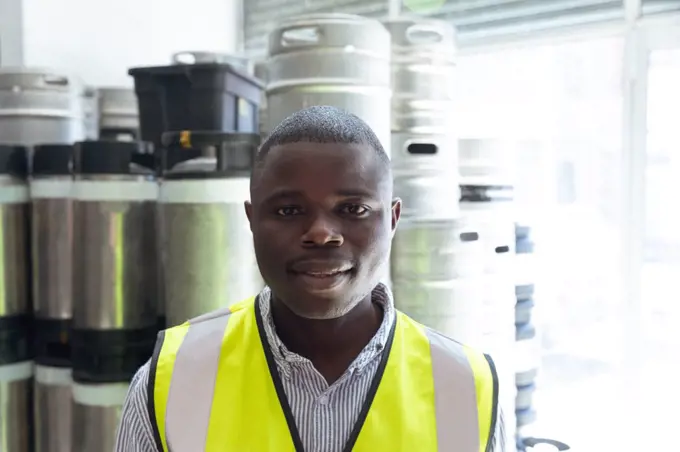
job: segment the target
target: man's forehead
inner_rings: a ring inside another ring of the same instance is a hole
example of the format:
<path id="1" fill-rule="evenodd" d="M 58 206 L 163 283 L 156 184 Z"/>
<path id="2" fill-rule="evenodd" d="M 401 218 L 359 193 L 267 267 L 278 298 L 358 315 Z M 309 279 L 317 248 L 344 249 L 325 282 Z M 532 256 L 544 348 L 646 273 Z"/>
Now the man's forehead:
<path id="1" fill-rule="evenodd" d="M 335 181 L 346 183 L 361 183 L 372 182 L 379 177 L 379 168 L 376 164 L 376 158 L 372 149 L 362 145 L 327 143 L 292 143 L 271 148 L 272 154 L 268 156 L 262 171 L 265 178 L 273 183 L 283 180 L 303 180 L 308 182 Z"/>
<path id="2" fill-rule="evenodd" d="M 374 151 L 369 145 L 354 143 L 342 143 L 297 142 L 275 145 L 270 149 L 264 163 L 275 164 L 285 163 L 291 160 L 299 160 L 303 159 L 312 162 L 339 162 L 356 163 L 364 165 L 375 160 L 376 156 Z"/>
<path id="3" fill-rule="evenodd" d="M 383 176 L 376 153 L 370 146 L 359 144 L 326 143 L 300 142 L 277 145 L 270 149 L 259 171 L 257 190 L 261 196 L 269 197 L 270 194 L 283 188 L 292 189 L 319 190 L 323 188 L 334 191 L 341 189 L 360 188 L 365 191 L 372 192 L 382 191 L 383 179 L 390 177 L 388 173 Z"/>

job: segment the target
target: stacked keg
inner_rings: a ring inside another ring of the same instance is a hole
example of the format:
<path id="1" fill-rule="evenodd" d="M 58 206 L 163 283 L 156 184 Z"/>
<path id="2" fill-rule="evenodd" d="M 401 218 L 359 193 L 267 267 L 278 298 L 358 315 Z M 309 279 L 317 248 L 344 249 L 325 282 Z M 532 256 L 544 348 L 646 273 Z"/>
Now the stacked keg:
<path id="1" fill-rule="evenodd" d="M 158 177 L 160 182 L 158 228 L 160 298 L 165 316 L 163 323 L 170 326 L 182 323 L 188 319 L 254 295 L 261 290 L 263 283 L 256 265 L 252 240 L 243 204 L 249 197 L 249 180 L 253 156 L 259 144 L 258 125 L 258 111 L 264 86 L 254 77 L 252 64 L 244 58 L 209 52 L 181 52 L 172 56 L 172 64 L 167 66 L 134 68 L 129 70 L 134 79 L 139 110 L 140 136 L 154 143 L 157 160 L 160 164 Z"/>
<path id="2" fill-rule="evenodd" d="M 377 21 L 359 16 L 332 13 L 301 16 L 283 21 L 274 28 L 269 37 L 268 48 L 266 97 L 267 109 L 265 131 L 270 132 L 284 119 L 299 110 L 315 105 L 328 105 L 343 109 L 360 117 L 372 128 L 388 153 L 390 140 L 390 36 L 382 25 Z"/>
<path id="3" fill-rule="evenodd" d="M 534 302 L 536 271 L 534 259 L 534 244 L 531 227 L 521 224 L 516 224 L 515 229 L 516 253 L 516 267 L 515 294 L 516 298 L 515 315 L 516 341 L 516 356 L 515 379 L 517 389 L 516 408 L 517 427 L 520 434 L 524 426 L 532 424 L 536 417 L 536 413 L 533 406 L 533 398 L 536 388 L 536 380 L 540 362 L 540 346 L 536 331 L 534 319 Z"/>
<path id="4" fill-rule="evenodd" d="M 98 121 L 99 136 L 103 139 L 108 139 L 130 141 L 135 140 L 138 136 L 139 123 L 137 103 L 137 99 L 133 89 L 107 87 L 99 89 L 99 108 Z"/>
<path id="5" fill-rule="evenodd" d="M 0 242 L 2 246 L 0 276 L 0 443 L 2 450 L 17 452 L 32 452 L 33 433 L 31 429 L 33 359 L 31 343 L 31 317 L 29 296 L 29 193 L 27 181 L 28 169 L 27 149 L 19 146 L 0 145 Z"/>
<path id="6" fill-rule="evenodd" d="M 259 108 L 259 123 L 258 128 L 261 138 L 263 139 L 267 136 L 269 132 L 267 129 L 267 115 L 266 92 L 263 90 Z M 256 78 L 262 82 L 265 87 L 267 83 L 267 61 L 265 60 L 254 63 L 254 74 Z"/>
<path id="7" fill-rule="evenodd" d="M 36 452 L 71 452 L 71 377 L 70 324 L 72 313 L 72 272 L 73 220 L 71 200 L 73 145 L 39 145 L 34 148 L 30 186 L 32 209 L 31 245 L 33 256 L 33 294 L 35 318 L 35 398 Z"/>
<path id="8" fill-rule="evenodd" d="M 266 73 L 266 114 L 261 129 L 264 134 L 269 133 L 284 119 L 297 111 L 308 107 L 326 105 L 342 109 L 359 117 L 371 127 L 380 141 L 386 153 L 390 155 L 390 94 L 390 36 L 384 26 L 378 21 L 355 15 L 329 13 L 298 16 L 279 23 L 269 35 L 267 67 L 258 69 Z M 389 283 L 389 275 L 385 274 L 384 281 Z"/>
<path id="9" fill-rule="evenodd" d="M 459 141 L 460 205 L 462 222 L 479 233 L 484 255 L 483 300 L 482 315 L 484 319 L 479 328 L 481 336 L 478 346 L 492 354 L 497 362 L 501 387 L 500 403 L 504 410 L 508 448 L 515 449 L 515 421 L 514 417 L 516 393 L 514 378 L 515 364 L 515 347 L 514 310 L 515 304 L 514 283 L 514 252 L 515 246 L 513 196 L 514 188 L 514 146 L 498 140 L 471 140 Z"/>
<path id="10" fill-rule="evenodd" d="M 176 325 L 196 316 L 236 303 L 256 294 L 262 289 L 263 284 L 255 259 L 252 238 L 243 203 L 249 198 L 249 180 L 255 155 L 260 142 L 258 134 L 249 134 L 214 132 L 169 132 L 164 135 L 164 145 L 162 163 L 162 179 L 159 202 L 163 232 L 162 254 L 163 258 L 166 316 L 168 325 Z"/>
<path id="11" fill-rule="evenodd" d="M 140 142 L 87 141 L 76 144 L 74 162 L 73 200 L 74 216 L 74 260 L 72 351 L 73 373 L 73 450 L 84 451 L 113 450 L 117 425 L 129 383 L 136 370 L 151 357 L 156 337 L 156 291 L 155 214 L 158 188 L 153 169 L 153 158 Z"/>
<path id="12" fill-rule="evenodd" d="M 85 138 L 87 125 L 91 121 L 85 114 L 92 102 L 91 92 L 87 91 L 80 81 L 74 78 L 44 70 L 25 68 L 2 68 L 0 72 L 0 141 L 4 143 L 17 144 L 28 146 L 45 143 L 71 144 Z"/>
<path id="13" fill-rule="evenodd" d="M 462 281 L 466 276 L 473 277 L 482 270 L 473 263 L 479 263 L 478 234 L 465 228 L 457 221 L 458 205 L 456 197 L 450 194 L 458 192 L 456 165 L 456 140 L 449 117 L 453 106 L 452 86 L 454 74 L 455 39 L 453 27 L 443 22 L 420 19 L 395 19 L 384 23 L 391 35 L 392 133 L 392 159 L 395 195 L 403 200 L 402 219 L 393 242 L 391 261 L 391 277 L 396 306 L 417 320 L 457 339 L 465 339 L 466 315 L 473 315 L 463 303 L 468 303 L 469 295 L 463 294 L 471 287 Z"/>
<path id="14" fill-rule="evenodd" d="M 94 87 L 86 87 L 82 98 L 83 104 L 84 135 L 86 140 L 94 140 L 98 139 L 99 135 L 99 93 Z"/>

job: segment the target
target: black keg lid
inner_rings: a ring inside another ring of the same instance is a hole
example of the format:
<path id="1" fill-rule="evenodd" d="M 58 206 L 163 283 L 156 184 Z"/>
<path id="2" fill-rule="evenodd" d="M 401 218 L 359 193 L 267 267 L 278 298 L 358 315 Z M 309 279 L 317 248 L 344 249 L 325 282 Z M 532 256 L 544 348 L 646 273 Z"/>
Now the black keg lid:
<path id="1" fill-rule="evenodd" d="M 28 177 L 28 150 L 26 147 L 17 145 L 6 145 L 0 144 L 0 174 L 4 174 L 24 178 Z"/>
<path id="2" fill-rule="evenodd" d="M 161 160 L 161 165 L 165 178 L 172 179 L 191 179 L 248 176 L 252 170 L 255 158 L 260 142 L 260 136 L 256 134 L 231 132 L 197 131 L 164 132 L 162 139 L 164 148 Z M 171 171 L 177 164 L 200 157 L 209 157 L 215 159 L 215 168 L 210 171 Z"/>
<path id="3" fill-rule="evenodd" d="M 73 157 L 74 149 L 73 145 L 61 144 L 43 144 L 34 146 L 32 162 L 32 173 L 36 176 L 50 176 L 71 175 L 73 164 Z"/>
<path id="4" fill-rule="evenodd" d="M 135 141 L 131 142 L 100 140 L 98 141 L 85 141 L 76 143 L 75 147 L 74 172 L 78 174 L 93 174 L 123 175 L 137 172 L 130 165 L 135 163 L 152 173 L 155 167 L 153 155 L 150 151 L 151 144 L 144 142 Z"/>

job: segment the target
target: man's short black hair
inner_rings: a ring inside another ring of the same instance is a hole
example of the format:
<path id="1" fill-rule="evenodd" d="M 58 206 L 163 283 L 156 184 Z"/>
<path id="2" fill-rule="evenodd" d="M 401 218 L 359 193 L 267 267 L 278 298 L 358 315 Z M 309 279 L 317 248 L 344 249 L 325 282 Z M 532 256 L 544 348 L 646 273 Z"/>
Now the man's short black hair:
<path id="1" fill-rule="evenodd" d="M 376 156 L 389 168 L 390 160 L 382 145 L 373 130 L 359 117 L 344 110 L 331 106 L 312 106 L 296 112 L 285 119 L 270 133 L 260 147 L 255 160 L 255 168 L 262 164 L 271 148 L 275 146 L 300 142 L 334 143 L 347 144 L 356 144 L 369 146 L 376 152 Z"/>

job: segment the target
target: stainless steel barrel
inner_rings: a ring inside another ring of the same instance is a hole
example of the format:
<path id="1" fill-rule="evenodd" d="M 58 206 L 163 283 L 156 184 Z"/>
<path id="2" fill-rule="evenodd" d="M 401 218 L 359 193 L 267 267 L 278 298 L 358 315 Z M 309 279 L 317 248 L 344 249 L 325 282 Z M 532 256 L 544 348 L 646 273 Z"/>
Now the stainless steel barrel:
<path id="1" fill-rule="evenodd" d="M 113 451 L 115 447 L 115 437 L 123 405 L 128 388 L 128 383 L 89 384 L 73 383 L 73 406 L 72 410 L 73 424 L 73 451 Z"/>
<path id="2" fill-rule="evenodd" d="M 35 383 L 35 406 L 36 452 L 71 452 L 71 392 L 70 388 L 71 370 L 70 329 L 72 310 L 72 284 L 73 210 L 71 201 L 73 145 L 39 145 L 34 148 L 32 159 L 32 177 L 30 181 L 30 189 L 32 210 L 31 233 L 33 292 L 35 319 L 35 360 L 37 365 Z"/>
<path id="3" fill-rule="evenodd" d="M 153 256 L 155 233 L 154 222 L 158 187 L 155 179 L 150 156 L 144 153 L 141 144 L 137 142 L 87 141 L 76 144 L 76 165 L 73 185 L 74 207 L 74 249 L 74 286 L 73 327 L 77 330 L 110 331 L 144 328 L 155 323 L 155 260 Z"/>
<path id="4" fill-rule="evenodd" d="M 0 145 L 0 226 L 0 238 L 2 245 L 2 266 L 0 270 L 0 317 L 23 316 L 30 314 L 28 273 L 29 267 L 29 235 L 28 231 L 29 205 L 29 192 L 27 180 L 28 168 L 28 155 L 26 147 L 16 146 Z"/>
<path id="5" fill-rule="evenodd" d="M 150 358 L 155 341 L 157 321 L 156 292 L 155 214 L 158 188 L 153 169 L 153 157 L 148 154 L 145 143 L 112 141 L 87 141 L 75 145 L 73 194 L 75 245 L 73 255 L 74 265 L 72 349 L 74 390 L 73 420 L 73 450 L 112 450 L 116 426 L 125 389 L 136 370 Z"/>
<path id="6" fill-rule="evenodd" d="M 167 325 L 166 312 L 165 281 L 164 276 L 165 272 L 164 268 L 163 249 L 164 225 L 161 216 L 160 206 L 157 205 L 155 222 L 156 238 L 155 245 L 156 267 L 156 286 L 157 320 L 157 327 L 159 331 L 165 329 Z M 158 178 L 159 185 L 162 184 L 162 179 Z"/>
<path id="7" fill-rule="evenodd" d="M 461 199 L 461 219 L 479 231 L 480 239 L 484 246 L 485 260 L 485 271 L 490 274 L 514 276 L 516 268 L 514 232 L 514 225 L 511 220 L 500 216 L 495 219 L 480 212 L 479 204 L 486 201 L 472 202 L 466 201 L 469 186 L 462 186 L 463 192 Z M 480 186 L 473 189 L 479 194 Z"/>
<path id="8" fill-rule="evenodd" d="M 267 78 L 267 120 L 266 131 L 270 131 L 284 119 L 296 111 L 313 105 L 329 105 L 344 109 L 358 116 L 370 125 L 389 154 L 390 143 L 390 35 L 378 21 L 359 16 L 331 13 L 296 17 L 282 22 L 270 33 L 268 47 Z"/>
<path id="9" fill-rule="evenodd" d="M 136 95 L 133 89 L 122 88 L 118 87 L 104 87 L 99 89 L 99 136 L 103 139 L 110 139 L 130 141 L 136 139 L 139 135 L 139 120 L 137 100 Z"/>
<path id="10" fill-rule="evenodd" d="M 517 300 L 532 300 L 539 273 L 539 265 L 535 251 L 535 246 L 533 228 L 523 223 L 515 222 L 515 251 L 516 253 L 514 266 L 515 268 L 515 292 Z"/>
<path id="11" fill-rule="evenodd" d="M 35 371 L 35 452 L 70 452 L 77 449 L 72 448 L 72 387 L 71 369 L 67 367 L 57 367 L 37 365 Z"/>
<path id="12" fill-rule="evenodd" d="M 77 79 L 50 71 L 32 68 L 0 68 L 0 142 L 30 146 L 42 143 L 60 143 L 69 144 L 85 138 L 84 96 L 85 89 L 82 83 Z"/>
<path id="13" fill-rule="evenodd" d="M 510 140 L 482 139 L 462 139 L 458 141 L 459 165 L 460 178 L 468 185 L 493 185 L 505 187 L 514 185 L 516 175 L 517 149 L 518 143 Z"/>
<path id="14" fill-rule="evenodd" d="M 457 149 L 456 128 L 452 119 L 454 110 L 455 58 L 456 54 L 455 33 L 452 25 L 442 21 L 420 18 L 396 18 L 386 20 L 384 24 L 391 36 L 392 130 L 392 156 L 395 194 L 404 200 L 402 214 L 405 218 L 429 219 L 436 218 L 452 219 L 458 215 L 458 204 L 450 200 L 458 192 Z"/>
<path id="15" fill-rule="evenodd" d="M 488 256 L 487 271 L 491 273 L 511 273 L 514 260 L 515 236 L 514 222 L 516 217 L 514 205 L 514 170 L 515 156 L 513 144 L 498 140 L 460 140 L 459 145 L 460 201 L 461 216 L 480 230 L 480 238 L 484 242 Z"/>
<path id="16" fill-rule="evenodd" d="M 395 18 L 383 22 L 391 37 L 391 140 L 394 193 L 403 200 L 402 217 L 405 223 L 396 232 L 391 258 L 393 272 L 391 276 L 396 299 L 404 300 L 416 291 L 419 317 L 428 318 L 426 325 L 462 334 L 461 328 L 468 328 L 459 321 L 464 317 L 454 315 L 462 306 L 447 305 L 446 301 L 452 292 L 467 291 L 467 285 L 452 281 L 459 279 L 458 271 L 475 273 L 476 269 L 472 262 L 466 270 L 467 258 L 478 259 L 473 251 L 457 260 L 452 256 L 462 250 L 475 248 L 475 244 L 462 242 L 461 228 L 454 222 L 458 214 L 457 192 L 458 187 L 455 127 L 451 119 L 454 105 L 452 91 L 454 81 L 455 35 L 451 25 L 439 21 L 416 18 Z M 418 273 L 414 265 L 425 265 L 429 270 L 439 268 L 439 274 Z M 415 253 L 422 253 L 417 262 L 410 262 Z M 425 254 L 423 246 L 433 250 L 433 254 Z"/>
<path id="17" fill-rule="evenodd" d="M 484 314 L 484 333 L 477 345 L 494 355 L 502 372 L 500 376 L 503 391 L 500 401 L 506 414 L 507 438 L 514 439 L 514 416 L 515 398 L 517 393 L 514 378 L 516 349 L 515 344 L 515 307 L 514 270 L 515 266 L 514 187 L 513 173 L 515 160 L 514 147 L 509 143 L 497 140 L 460 140 L 459 145 L 460 199 L 461 221 L 478 231 L 484 254 L 484 271 L 488 281 L 485 287 Z"/>
<path id="18" fill-rule="evenodd" d="M 29 360 L 20 363 L 0 365 L 0 432 L 0 451 L 33 452 L 32 414 L 32 387 L 33 365 Z"/>
<path id="19" fill-rule="evenodd" d="M 402 134 L 393 134 L 392 157 L 392 163 L 394 182 L 394 194 L 403 200 L 402 214 L 403 218 L 424 219 L 453 219 L 459 216 L 459 206 L 457 200 L 459 190 L 456 163 L 455 141 L 443 135 L 435 136 L 422 136 Z"/>
<path id="20" fill-rule="evenodd" d="M 72 288 L 73 208 L 71 200 L 73 145 L 39 145 L 34 148 L 32 163 L 33 170 L 30 187 L 32 219 L 31 224 L 32 274 L 33 278 L 32 285 L 37 338 L 37 357 L 44 360 L 42 364 L 53 365 L 69 364 L 70 360 L 70 351 L 67 340 L 73 308 L 72 299 Z"/>
<path id="21" fill-rule="evenodd" d="M 428 135 L 451 135 L 454 96 L 456 45 L 453 25 L 444 21 L 422 18 L 392 18 L 383 22 L 391 36 L 392 124 L 392 131 Z"/>
<path id="22" fill-rule="evenodd" d="M 420 221 L 407 219 L 400 224 L 392 245 L 391 264 L 392 288 L 397 308 L 419 321 L 458 340 L 465 340 L 478 328 L 484 296 L 483 288 L 480 283 L 483 272 L 483 255 L 477 232 L 466 228 L 455 220 L 440 220 Z"/>
<path id="23" fill-rule="evenodd" d="M 265 91 L 263 90 L 258 112 L 259 118 L 259 132 L 261 137 L 265 138 L 269 132 L 267 129 L 267 104 L 266 102 L 267 96 Z M 259 61 L 254 64 L 254 75 L 266 86 L 268 78 L 267 73 L 267 60 Z"/>
<path id="24" fill-rule="evenodd" d="M 2 263 L 0 267 L 0 433 L 0 451 L 30 452 L 32 448 L 32 435 L 30 429 L 32 417 L 32 380 L 33 366 L 32 359 L 31 316 L 29 300 L 29 283 L 28 279 L 29 263 L 28 232 L 29 192 L 26 180 L 28 169 L 27 149 L 23 147 L 0 145 L 0 242 L 3 246 L 0 252 Z"/>
<path id="25" fill-rule="evenodd" d="M 163 161 L 163 176 L 159 200 L 164 235 L 162 248 L 167 325 L 175 325 L 193 317 L 242 300 L 259 292 L 263 285 L 255 259 L 252 237 L 242 203 L 249 198 L 249 177 L 259 140 L 259 135 L 203 132 L 165 133 L 163 138 L 166 148 Z"/>
<path id="26" fill-rule="evenodd" d="M 515 303 L 515 344 L 514 381 L 516 385 L 517 395 L 515 403 L 515 411 L 521 413 L 534 413 L 533 395 L 536 389 L 536 378 L 540 370 L 541 356 L 541 339 L 534 321 L 535 289 L 537 282 L 537 265 L 535 260 L 532 228 L 524 224 L 515 224 L 515 237 L 516 255 L 514 264 Z M 526 425 L 531 418 L 520 414 L 519 418 Z M 539 292 L 538 300 L 542 299 Z"/>
<path id="27" fill-rule="evenodd" d="M 85 139 L 90 140 L 95 140 L 99 138 L 99 94 L 96 88 L 90 87 L 86 87 L 83 96 L 83 113 L 84 123 Z"/>

